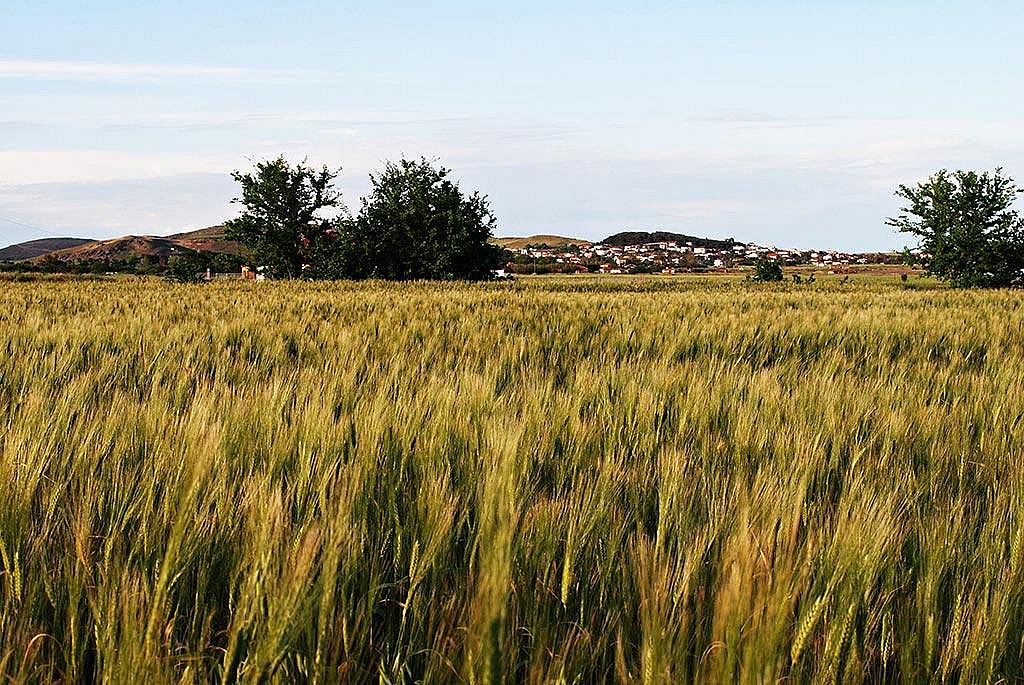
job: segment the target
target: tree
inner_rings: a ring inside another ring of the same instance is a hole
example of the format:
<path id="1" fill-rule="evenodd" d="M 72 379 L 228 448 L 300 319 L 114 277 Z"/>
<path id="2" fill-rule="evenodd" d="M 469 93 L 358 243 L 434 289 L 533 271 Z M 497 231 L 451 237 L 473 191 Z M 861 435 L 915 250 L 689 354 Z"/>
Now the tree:
<path id="1" fill-rule="evenodd" d="M 239 217 L 225 223 L 227 237 L 240 241 L 258 265 L 266 267 L 266 272 L 270 277 L 293 278 L 301 276 L 304 265 L 310 264 L 311 256 L 319 252 L 324 244 L 331 241 L 337 227 L 336 215 L 346 213 L 340 194 L 333 188 L 333 182 L 340 172 L 327 167 L 317 170 L 303 162 L 293 166 L 282 157 L 256 163 L 254 173 L 233 172 L 232 177 L 241 184 L 242 195 L 231 202 L 243 204 L 244 210 Z"/>
<path id="2" fill-rule="evenodd" d="M 782 281 L 784 277 L 782 269 L 779 263 L 775 260 L 762 257 L 755 261 L 753 280 L 761 282 L 773 282 Z"/>
<path id="3" fill-rule="evenodd" d="M 488 279 L 501 262 L 501 249 L 487 242 L 497 224 L 486 197 L 477 192 L 464 194 L 457 183 L 450 178 L 451 171 L 422 158 L 415 161 L 388 162 L 381 174 L 371 175 L 372 192 L 363 201 L 358 217 L 347 225 L 335 259 L 343 275 L 353 278 L 414 279 Z"/>
<path id="4" fill-rule="evenodd" d="M 895 194 L 908 203 L 897 217 L 888 219 L 885 223 L 899 231 L 916 235 L 920 240 L 920 257 L 930 273 L 958 287 L 1004 287 L 1021 284 L 1024 273 L 1024 225 L 1013 205 L 1022 189 L 998 167 L 994 172 L 953 171 L 942 170 L 913 187 L 901 185 Z"/>

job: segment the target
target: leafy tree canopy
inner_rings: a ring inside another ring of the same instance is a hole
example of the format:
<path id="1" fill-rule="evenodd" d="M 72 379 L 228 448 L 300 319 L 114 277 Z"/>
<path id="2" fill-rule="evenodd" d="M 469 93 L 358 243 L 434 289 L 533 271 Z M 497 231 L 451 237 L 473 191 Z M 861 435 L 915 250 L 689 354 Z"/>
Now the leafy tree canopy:
<path id="1" fill-rule="evenodd" d="M 497 224 L 486 197 L 477 192 L 466 194 L 452 178 L 450 170 L 421 158 L 411 161 L 388 162 L 382 172 L 371 176 L 372 192 L 363 201 L 358 218 L 345 227 L 338 264 L 344 276 L 352 278 L 415 279 L 488 279 L 500 261 L 501 249 L 487 242 Z"/>
<path id="2" fill-rule="evenodd" d="M 1022 189 L 998 167 L 994 172 L 953 171 L 942 170 L 915 186 L 901 185 L 895 194 L 907 203 L 896 217 L 885 222 L 900 231 L 918 236 L 921 256 L 930 273 L 959 287 L 1004 287 L 1021 284 L 1024 277 L 1024 225 L 1013 205 Z"/>
<path id="3" fill-rule="evenodd" d="M 242 195 L 232 201 L 243 206 L 241 216 L 225 223 L 227 237 L 241 242 L 258 265 L 265 267 L 268 276 L 280 278 L 295 278 L 302 275 L 303 268 L 333 235 L 337 224 L 336 215 L 346 212 L 339 193 L 332 185 L 340 170 L 332 170 L 325 166 L 318 171 L 303 162 L 293 166 L 282 157 L 256 163 L 254 171 L 247 173 L 236 171 L 231 175 L 241 185 Z"/>

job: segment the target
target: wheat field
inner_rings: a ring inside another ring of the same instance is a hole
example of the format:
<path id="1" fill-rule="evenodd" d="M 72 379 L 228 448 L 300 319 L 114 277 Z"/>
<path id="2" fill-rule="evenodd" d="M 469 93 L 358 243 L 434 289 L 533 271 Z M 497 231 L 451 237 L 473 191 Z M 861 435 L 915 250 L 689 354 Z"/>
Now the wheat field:
<path id="1" fill-rule="evenodd" d="M 580 278 L 485 284 L 220 283 L 193 287 L 146 280 L 3 283 L 0 295 L 0 672 L 8 682 L 196 683 L 201 682 L 569 683 L 1014 681 L 1024 678 L 1024 311 L 1019 293 L 930 290 L 883 279 L 766 286 L 714 278 Z"/>

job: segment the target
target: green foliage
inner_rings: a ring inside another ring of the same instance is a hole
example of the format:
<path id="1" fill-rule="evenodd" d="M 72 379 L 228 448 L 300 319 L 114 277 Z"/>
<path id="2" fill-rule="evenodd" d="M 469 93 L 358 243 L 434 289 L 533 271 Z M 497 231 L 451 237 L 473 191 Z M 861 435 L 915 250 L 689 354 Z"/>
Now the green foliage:
<path id="1" fill-rule="evenodd" d="M 382 172 L 371 176 L 372 190 L 370 196 L 364 199 L 358 218 L 345 226 L 339 248 L 343 252 L 337 260 L 343 275 L 352 278 L 474 280 L 488 279 L 501 262 L 501 249 L 487 242 L 497 224 L 486 197 L 477 192 L 466 195 L 451 178 L 451 171 L 422 158 L 415 161 L 388 162 Z"/>
<path id="2" fill-rule="evenodd" d="M 888 219 L 886 223 L 900 231 L 918 236 L 923 259 L 930 273 L 958 287 L 1005 287 L 1024 283 L 1024 224 L 1013 205 L 1022 190 L 998 168 L 994 172 L 954 171 L 941 170 L 926 181 L 913 186 L 901 185 L 895 194 L 908 203 L 897 217 Z"/>
<path id="3" fill-rule="evenodd" d="M 317 171 L 303 162 L 293 166 L 282 156 L 272 160 L 257 162 L 252 173 L 233 172 L 232 177 L 241 185 L 242 195 L 232 201 L 242 204 L 244 209 L 240 216 L 225 223 L 227 237 L 239 241 L 246 247 L 257 266 L 265 267 L 267 275 L 277 278 L 297 278 L 303 274 L 303 268 L 331 237 L 337 227 L 338 219 L 331 214 L 345 213 L 340 194 L 333 188 L 333 181 L 341 171 L 325 167 Z"/>
<path id="4" fill-rule="evenodd" d="M 761 282 L 776 282 L 784 280 L 784 275 L 781 266 L 777 260 L 761 257 L 754 262 L 754 273 L 753 280 Z"/>
<path id="5" fill-rule="evenodd" d="M 168 261 L 168 266 L 164 273 L 165 278 L 182 283 L 195 283 L 203 280 L 208 261 L 195 253 L 172 256 Z"/>
<path id="6" fill-rule="evenodd" d="M 215 253 L 202 252 L 197 253 L 204 263 L 204 268 L 208 268 L 213 272 L 227 273 L 230 272 L 240 272 L 242 266 L 247 264 L 247 260 L 238 255 L 226 253 Z"/>
<path id="7" fill-rule="evenodd" d="M 903 289 L 897 279 L 821 279 L 815 288 L 762 288 L 731 278 L 620 278 L 580 276 L 492 284 L 220 282 L 198 289 L 157 280 L 3 283 L 0 299 L 0 672 L 5 682 L 221 683 L 236 682 L 716 682 L 1018 682 L 1023 678 L 1024 590 L 1024 385 L 1024 329 L 1006 321 L 1019 306 L 1017 293 Z"/>
<path id="8" fill-rule="evenodd" d="M 246 207 L 241 217 L 225 223 L 228 237 L 242 241 L 258 264 L 266 266 L 271 277 L 344 278 L 487 280 L 501 264 L 502 250 L 488 243 L 496 222 L 485 195 L 464 193 L 450 177 L 451 171 L 424 160 L 387 163 L 382 174 L 371 175 L 372 191 L 355 220 L 346 219 L 341 197 L 332 185 L 338 173 L 325 167 L 318 172 L 301 163 L 293 167 L 282 157 L 257 164 L 255 173 L 232 175 L 242 185 L 242 197 L 235 199 Z M 341 216 L 329 217 L 322 212 L 328 209 L 342 212 Z"/>
<path id="9" fill-rule="evenodd" d="M 223 253 L 190 252 L 185 254 L 172 256 L 168 261 L 167 267 L 163 271 L 163 276 L 170 280 L 185 283 L 193 283 L 205 280 L 205 274 L 207 270 L 216 273 L 239 273 L 245 261 L 241 256 Z"/>

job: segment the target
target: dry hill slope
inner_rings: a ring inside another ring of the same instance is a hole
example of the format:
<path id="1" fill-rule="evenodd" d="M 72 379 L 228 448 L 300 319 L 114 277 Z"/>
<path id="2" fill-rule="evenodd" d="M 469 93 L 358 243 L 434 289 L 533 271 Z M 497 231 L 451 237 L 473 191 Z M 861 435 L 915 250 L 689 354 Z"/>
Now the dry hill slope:
<path id="1" fill-rule="evenodd" d="M 132 235 L 103 240 L 73 239 L 49 239 L 46 245 L 31 249 L 31 243 L 24 243 L 6 248 L 0 254 L 8 253 L 14 256 L 0 258 L 13 260 L 26 259 L 40 260 L 44 259 L 71 262 L 94 261 L 125 261 L 137 258 L 165 258 L 173 255 L 196 251 L 216 253 L 238 254 L 240 247 L 239 243 L 226 239 L 223 226 L 215 226 L 194 231 L 180 233 L 169 236 L 136 236 Z"/>
<path id="2" fill-rule="evenodd" d="M 229 240 L 225 234 L 225 227 L 220 225 L 210 227 L 193 231 L 175 234 L 168 237 L 191 249 L 208 252 L 218 253 L 239 254 L 241 247 L 237 241 Z"/>
<path id="3" fill-rule="evenodd" d="M 45 238 L 11 245 L 0 249 L 0 261 L 15 261 L 31 259 L 60 250 L 77 247 L 95 241 L 87 238 Z"/>
<path id="4" fill-rule="evenodd" d="M 593 244 L 589 241 L 575 238 L 551 235 L 540 234 L 526 237 L 497 237 L 492 239 L 492 242 L 508 249 L 521 249 L 529 245 L 545 245 L 549 247 L 556 247 L 568 245 L 578 245 L 583 246 Z"/>
<path id="5" fill-rule="evenodd" d="M 140 257 L 166 257 L 191 251 L 179 241 L 164 237 L 142 236 L 125 236 L 119 238 L 94 241 L 81 245 L 52 252 L 36 259 L 58 260 L 69 262 L 92 261 L 122 261 Z"/>

